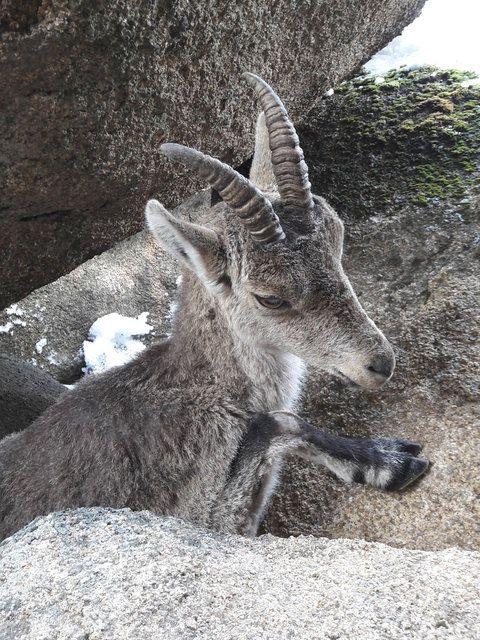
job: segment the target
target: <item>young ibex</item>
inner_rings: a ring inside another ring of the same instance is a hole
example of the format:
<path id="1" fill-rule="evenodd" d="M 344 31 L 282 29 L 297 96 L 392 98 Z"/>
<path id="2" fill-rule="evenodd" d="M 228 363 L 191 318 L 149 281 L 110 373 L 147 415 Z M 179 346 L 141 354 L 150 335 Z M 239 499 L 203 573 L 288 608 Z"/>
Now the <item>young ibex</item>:
<path id="1" fill-rule="evenodd" d="M 146 204 L 147 223 L 156 240 L 183 265 L 183 277 L 171 339 L 150 348 L 125 366 L 86 379 L 38 418 L 27 430 L 5 439 L 0 445 L 0 537 L 6 537 L 40 514 L 80 506 L 128 507 L 181 517 L 219 530 L 255 535 L 271 495 L 285 454 L 296 454 L 328 469 L 345 482 L 364 482 L 382 489 L 401 489 L 426 471 L 427 462 L 416 457 L 421 446 L 405 440 L 344 438 L 316 429 L 292 413 L 299 395 L 306 363 L 329 371 L 367 389 L 376 389 L 392 376 L 395 358 L 387 340 L 362 309 L 341 266 L 343 225 L 330 206 L 311 192 L 307 169 L 295 130 L 277 94 L 253 73 L 245 76 L 257 91 L 263 111 L 257 123 L 255 152 L 249 180 L 216 159 L 177 144 L 163 144 L 165 156 L 195 169 L 224 200 L 212 207 L 202 226 L 176 219 L 155 199 Z"/>

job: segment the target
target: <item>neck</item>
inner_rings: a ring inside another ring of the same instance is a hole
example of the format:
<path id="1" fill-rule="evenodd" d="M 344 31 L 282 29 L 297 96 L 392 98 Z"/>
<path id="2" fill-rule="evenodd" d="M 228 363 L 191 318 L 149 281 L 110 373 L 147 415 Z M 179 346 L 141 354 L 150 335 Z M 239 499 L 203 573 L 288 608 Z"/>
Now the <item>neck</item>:
<path id="1" fill-rule="evenodd" d="M 191 274 L 184 274 L 180 289 L 178 306 L 172 329 L 172 355 L 179 363 L 187 378 L 193 376 L 200 378 L 205 383 L 213 383 L 226 392 L 224 397 L 232 397 L 241 402 L 245 410 L 258 412 L 286 409 L 293 409 L 300 393 L 305 367 L 300 359 L 278 348 L 262 346 L 248 339 L 243 339 L 234 332 L 214 296 L 208 291 Z"/>

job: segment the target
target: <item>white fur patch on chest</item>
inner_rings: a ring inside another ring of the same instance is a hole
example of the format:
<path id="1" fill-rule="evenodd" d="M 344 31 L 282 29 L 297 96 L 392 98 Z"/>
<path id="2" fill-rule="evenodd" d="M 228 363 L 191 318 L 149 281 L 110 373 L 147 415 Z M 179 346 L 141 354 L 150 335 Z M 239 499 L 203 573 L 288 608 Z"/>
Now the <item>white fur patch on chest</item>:
<path id="1" fill-rule="evenodd" d="M 259 411 L 288 410 L 293 410 L 299 398 L 306 370 L 306 365 L 301 359 L 289 353 L 281 352 L 262 352 L 254 355 L 246 365 L 248 378 L 253 382 L 253 402 L 255 410 Z"/>
<path id="2" fill-rule="evenodd" d="M 306 364 L 299 358 L 292 354 L 286 353 L 283 357 L 283 375 L 280 380 L 280 384 L 284 401 L 283 407 L 289 410 L 293 410 L 298 402 L 306 372 Z"/>

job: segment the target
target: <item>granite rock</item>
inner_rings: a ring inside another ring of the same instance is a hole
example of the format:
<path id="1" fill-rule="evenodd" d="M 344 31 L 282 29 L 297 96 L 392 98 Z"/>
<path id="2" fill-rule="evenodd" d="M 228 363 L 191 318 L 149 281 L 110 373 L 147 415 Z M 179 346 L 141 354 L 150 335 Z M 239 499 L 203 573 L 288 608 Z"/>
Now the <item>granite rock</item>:
<path id="1" fill-rule="evenodd" d="M 11 433 L 22 430 L 31 424 L 48 406 L 54 402 L 59 395 L 67 391 L 65 387 L 46 372 L 17 358 L 0 353 L 0 439 Z"/>
<path id="2" fill-rule="evenodd" d="M 210 533 L 173 518 L 159 518 L 147 512 L 132 513 L 128 510 L 79 509 L 38 519 L 0 545 L 0 636 L 5 640 L 127 639 L 132 640 L 151 640 L 161 637 L 186 640 L 272 640 L 437 640 L 448 639 L 477 640 L 480 634 L 480 553 L 451 548 L 438 552 L 400 550 L 381 544 L 355 540 L 330 540 L 303 536 L 283 540 L 269 535 L 254 539 Z"/>
<path id="3" fill-rule="evenodd" d="M 196 183 L 188 181 L 179 165 L 165 163 L 159 144 L 168 140 L 195 146 L 237 165 L 251 156 L 257 104 L 240 74 L 247 70 L 259 73 L 276 86 L 298 122 L 324 90 L 351 74 L 417 16 L 425 0 L 326 0 L 299 4 L 294 0 L 249 0 L 242 3 L 134 0 L 95 1 L 87 0 L 4 0 L 0 6 L 0 140 L 0 253 L 1 308 L 46 284 L 141 228 L 143 206 L 153 194 L 170 205 L 180 202 Z"/>

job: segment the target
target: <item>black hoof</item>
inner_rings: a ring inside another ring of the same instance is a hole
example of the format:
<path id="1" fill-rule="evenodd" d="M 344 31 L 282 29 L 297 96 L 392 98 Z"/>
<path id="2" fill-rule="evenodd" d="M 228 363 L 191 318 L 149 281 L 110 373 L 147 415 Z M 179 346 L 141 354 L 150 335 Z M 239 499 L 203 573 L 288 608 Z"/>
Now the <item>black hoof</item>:
<path id="1" fill-rule="evenodd" d="M 429 462 L 424 459 L 414 457 L 408 454 L 405 454 L 404 458 L 391 481 L 386 487 L 386 491 L 398 491 L 403 490 L 425 474 L 429 466 Z"/>
<path id="2" fill-rule="evenodd" d="M 399 439 L 395 441 L 398 443 L 399 449 L 397 450 L 409 453 L 412 455 L 416 456 L 420 453 L 423 448 L 421 444 L 412 441 Z"/>
<path id="3" fill-rule="evenodd" d="M 382 438 L 375 440 L 379 447 L 384 449 L 408 453 L 414 456 L 418 455 L 423 448 L 421 444 L 412 441 L 401 439 L 392 439 Z"/>

